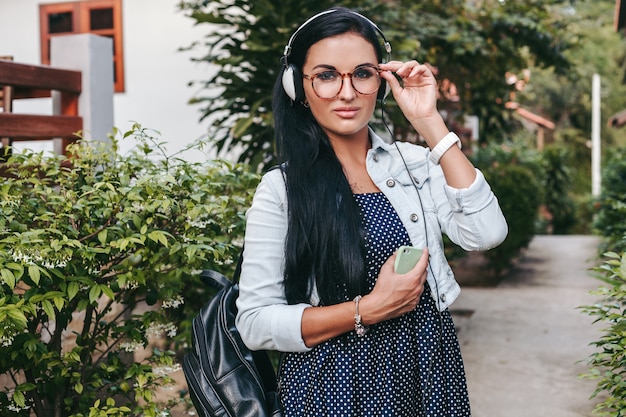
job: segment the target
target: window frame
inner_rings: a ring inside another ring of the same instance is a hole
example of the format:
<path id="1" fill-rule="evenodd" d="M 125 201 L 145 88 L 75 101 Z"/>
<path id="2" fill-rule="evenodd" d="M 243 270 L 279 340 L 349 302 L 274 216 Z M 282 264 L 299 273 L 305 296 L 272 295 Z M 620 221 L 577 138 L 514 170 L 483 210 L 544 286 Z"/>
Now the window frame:
<path id="1" fill-rule="evenodd" d="M 39 4 L 40 26 L 41 64 L 50 65 L 50 41 L 52 37 L 70 34 L 87 33 L 113 38 L 114 92 L 125 92 L 125 86 L 123 48 L 122 9 L 121 0 L 84 0 L 80 1 L 69 1 L 57 3 Z M 106 9 L 111 8 L 113 12 L 113 28 L 91 30 L 90 25 L 90 11 L 96 9 Z M 49 24 L 49 14 L 72 13 L 72 32 L 55 33 L 51 35 Z"/>

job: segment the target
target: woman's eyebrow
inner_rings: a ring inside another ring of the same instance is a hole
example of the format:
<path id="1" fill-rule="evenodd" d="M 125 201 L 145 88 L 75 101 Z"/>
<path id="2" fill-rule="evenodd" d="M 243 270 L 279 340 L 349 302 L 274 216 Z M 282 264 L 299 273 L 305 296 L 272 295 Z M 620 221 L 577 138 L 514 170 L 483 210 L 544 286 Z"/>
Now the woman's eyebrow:
<path id="1" fill-rule="evenodd" d="M 311 68 L 314 70 L 319 68 L 331 70 L 336 70 L 338 69 L 334 66 L 326 64 L 319 64 Z M 353 69 L 355 69 L 363 67 L 378 67 L 378 65 L 370 62 L 366 62 L 355 66 Z"/>
<path id="2" fill-rule="evenodd" d="M 336 67 L 335 67 L 331 65 L 324 64 L 320 64 L 313 67 L 313 70 L 320 68 L 332 70 L 336 70 Z"/>

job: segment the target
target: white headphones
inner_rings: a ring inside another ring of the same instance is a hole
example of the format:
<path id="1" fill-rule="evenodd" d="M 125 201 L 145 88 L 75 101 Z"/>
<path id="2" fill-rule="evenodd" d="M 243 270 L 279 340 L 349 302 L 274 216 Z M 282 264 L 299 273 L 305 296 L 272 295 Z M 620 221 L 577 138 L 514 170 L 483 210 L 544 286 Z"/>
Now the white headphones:
<path id="1" fill-rule="evenodd" d="M 284 53 L 281 61 L 284 66 L 282 77 L 282 85 L 285 92 L 290 99 L 294 102 L 302 102 L 305 98 L 302 80 L 302 76 L 299 69 L 295 65 L 288 63 L 288 57 L 292 50 L 292 44 L 295 38 L 302 28 L 314 20 L 321 16 L 338 11 L 337 9 L 329 9 L 313 16 L 307 20 L 293 33 L 284 49 Z M 364 16 L 354 11 L 349 11 L 367 21 L 380 35 L 384 43 L 384 48 L 387 53 L 387 61 L 390 61 L 390 54 L 392 49 L 390 44 L 385 37 L 383 32 L 370 20 Z M 383 100 L 389 92 L 389 87 L 383 78 L 377 95 L 377 99 Z"/>

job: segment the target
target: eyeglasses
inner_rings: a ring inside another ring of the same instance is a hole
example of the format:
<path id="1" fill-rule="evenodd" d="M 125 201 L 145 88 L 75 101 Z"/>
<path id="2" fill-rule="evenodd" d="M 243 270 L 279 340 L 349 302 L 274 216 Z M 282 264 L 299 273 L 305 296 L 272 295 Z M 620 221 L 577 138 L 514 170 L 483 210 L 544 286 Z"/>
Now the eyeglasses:
<path id="1" fill-rule="evenodd" d="M 345 77 L 350 77 L 353 89 L 362 95 L 370 95 L 377 92 L 381 84 L 380 71 L 376 66 L 370 65 L 357 66 L 352 73 L 341 73 L 335 70 L 328 70 L 312 75 L 303 74 L 303 78 L 311 80 L 313 90 L 319 98 L 326 99 L 332 99 L 338 96 L 343 86 L 343 81 Z"/>

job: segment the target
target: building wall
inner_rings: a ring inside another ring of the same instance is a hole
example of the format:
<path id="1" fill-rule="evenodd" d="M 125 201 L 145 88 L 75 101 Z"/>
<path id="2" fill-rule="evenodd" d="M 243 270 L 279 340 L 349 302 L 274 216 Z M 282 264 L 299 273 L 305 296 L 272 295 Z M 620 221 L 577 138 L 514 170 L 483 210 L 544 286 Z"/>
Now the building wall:
<path id="1" fill-rule="evenodd" d="M 135 120 L 147 128 L 160 132 L 159 138 L 166 143 L 168 153 L 175 153 L 205 134 L 207 122 L 200 122 L 200 107 L 188 104 L 189 99 L 196 93 L 195 87 L 188 87 L 187 82 L 194 80 L 207 80 L 212 70 L 208 64 L 191 62 L 192 52 L 179 52 L 179 48 L 188 46 L 195 41 L 200 41 L 209 29 L 207 25 L 193 27 L 194 20 L 186 17 L 177 8 L 178 0 L 123 0 L 123 36 L 124 40 L 125 92 L 114 94 L 114 126 L 123 131 L 127 131 Z M 0 55 L 12 55 L 16 62 L 40 65 L 39 22 L 39 4 L 61 2 L 57 0 L 0 0 Z M 52 107 L 49 99 L 31 99 L 14 101 L 14 113 L 51 114 Z M 187 160 L 200 161 L 208 157 L 193 151 L 184 155 Z M 121 151 L 126 152 L 135 145 L 130 139 L 121 142 Z M 32 149 L 46 145 L 30 143 Z"/>

